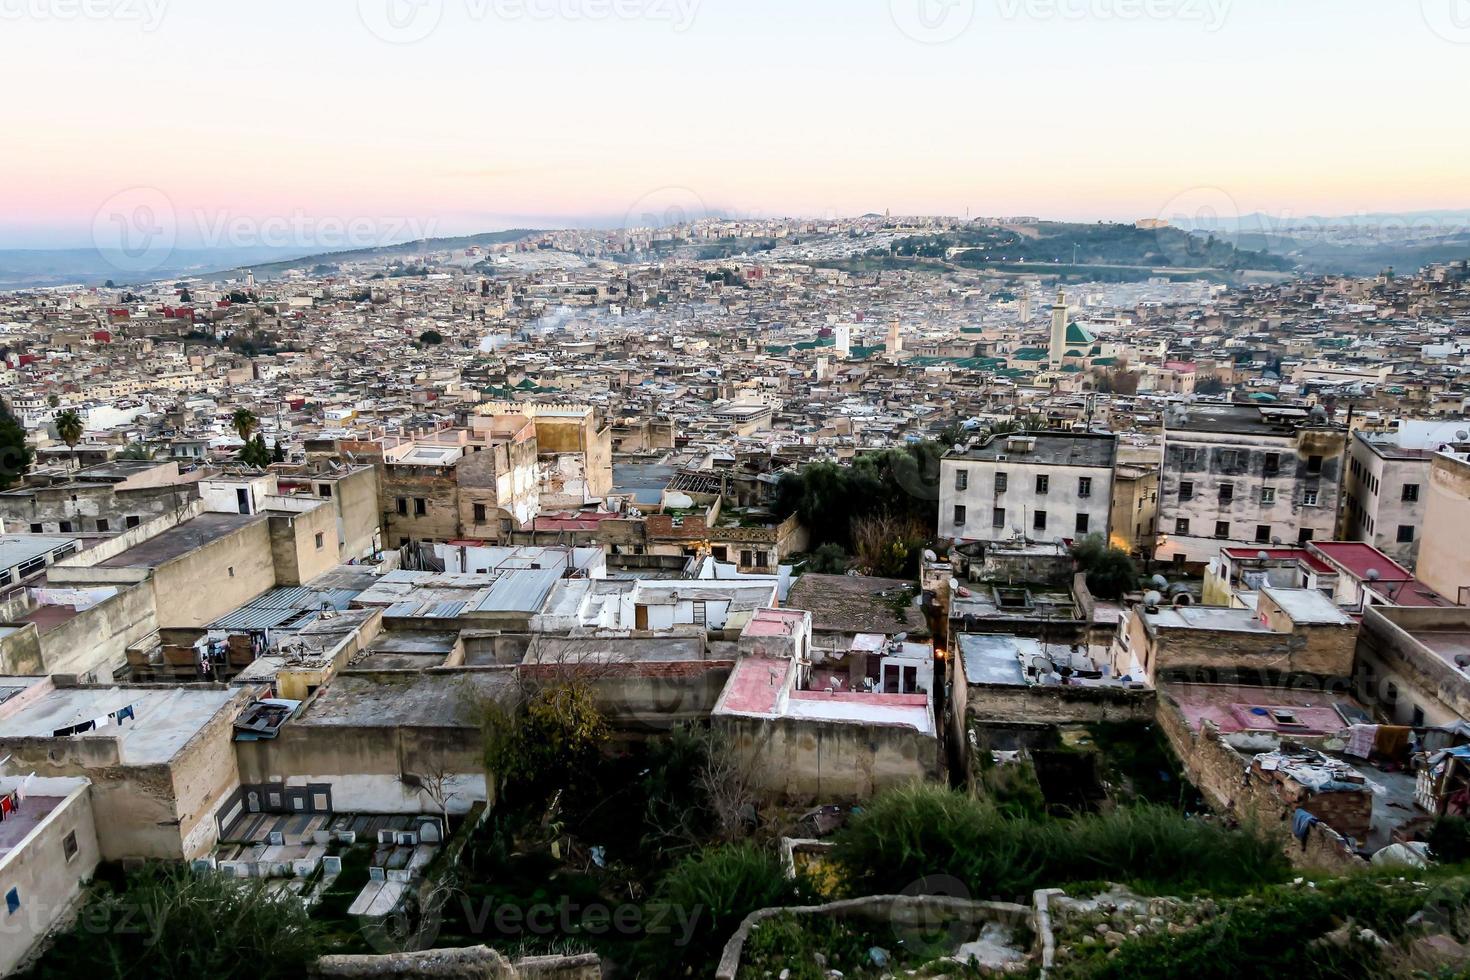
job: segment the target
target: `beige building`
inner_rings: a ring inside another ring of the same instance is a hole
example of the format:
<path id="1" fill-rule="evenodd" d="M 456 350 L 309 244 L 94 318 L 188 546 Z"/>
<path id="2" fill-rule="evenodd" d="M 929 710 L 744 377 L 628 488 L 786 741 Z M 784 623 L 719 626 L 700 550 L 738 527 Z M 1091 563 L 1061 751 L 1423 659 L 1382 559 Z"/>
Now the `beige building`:
<path id="1" fill-rule="evenodd" d="M 1429 473 L 1424 518 L 1424 536 L 1420 544 L 1416 574 L 1421 581 L 1458 604 L 1470 604 L 1470 550 L 1465 547 L 1465 529 L 1470 527 L 1470 453 L 1440 453 L 1434 457 Z"/>

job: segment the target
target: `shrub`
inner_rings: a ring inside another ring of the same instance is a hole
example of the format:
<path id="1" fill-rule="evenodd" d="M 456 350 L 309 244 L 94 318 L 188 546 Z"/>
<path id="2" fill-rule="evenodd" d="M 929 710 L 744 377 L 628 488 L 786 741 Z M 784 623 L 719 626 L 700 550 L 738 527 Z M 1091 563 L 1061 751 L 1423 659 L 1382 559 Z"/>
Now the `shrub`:
<path id="1" fill-rule="evenodd" d="M 305 976 L 317 956 L 327 951 L 323 928 L 312 920 L 303 902 L 291 895 L 268 892 L 265 880 L 244 881 L 217 874 L 197 875 L 184 868 L 151 868 L 129 876 L 122 891 L 102 890 L 83 911 L 77 924 L 59 938 L 30 974 L 35 978 L 87 978 L 93 980 L 143 976 L 165 978 L 244 978 L 271 980 Z"/>
<path id="2" fill-rule="evenodd" d="M 661 917 L 672 929 L 662 934 L 651 932 L 640 947 L 640 965 L 645 976 L 712 975 L 724 946 L 744 918 L 752 912 L 764 908 L 798 904 L 803 897 L 796 883 L 786 878 L 775 855 L 748 842 L 710 849 L 681 861 L 663 878 L 645 921 L 651 923 Z M 693 923 L 687 944 L 679 927 L 680 922 Z"/>
<path id="3" fill-rule="evenodd" d="M 898 893 L 927 877 L 939 875 L 955 878 L 976 898 L 1022 899 L 1036 888 L 1103 879 L 1122 881 L 1144 890 L 1189 892 L 1208 889 L 1232 894 L 1284 878 L 1288 867 L 1276 841 L 1249 831 L 1234 831 L 1160 807 L 1144 805 L 1062 820 L 1003 814 L 993 805 L 939 787 L 917 786 L 882 794 L 836 836 L 834 854 L 856 894 Z"/>

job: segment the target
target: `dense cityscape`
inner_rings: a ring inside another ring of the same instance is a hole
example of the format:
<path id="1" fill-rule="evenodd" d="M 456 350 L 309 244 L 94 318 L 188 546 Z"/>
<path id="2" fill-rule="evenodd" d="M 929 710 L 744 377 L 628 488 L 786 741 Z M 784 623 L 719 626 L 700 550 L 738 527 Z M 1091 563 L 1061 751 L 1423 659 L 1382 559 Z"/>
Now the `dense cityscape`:
<path id="1" fill-rule="evenodd" d="M 1458 1 L 1218 0 L 374 0 L 234 8 L 185 0 L 27 0 L 3 5 L 12 143 L 0 160 L 0 365 L 0 976 L 42 980 L 432 980 L 887 980 L 1010 977 L 1034 980 L 1470 980 L 1470 131 L 1453 119 L 1470 31 Z"/>

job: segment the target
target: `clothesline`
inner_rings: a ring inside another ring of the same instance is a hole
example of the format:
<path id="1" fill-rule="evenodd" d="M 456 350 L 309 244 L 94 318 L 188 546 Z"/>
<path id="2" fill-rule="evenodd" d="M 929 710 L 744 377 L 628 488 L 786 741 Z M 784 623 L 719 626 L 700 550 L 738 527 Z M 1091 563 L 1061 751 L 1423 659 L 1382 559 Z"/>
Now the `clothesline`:
<path id="1" fill-rule="evenodd" d="M 129 720 L 136 720 L 136 704 L 130 704 L 122 708 L 99 717 L 77 724 L 53 730 L 52 737 L 65 737 L 83 733 L 116 724 L 120 725 Z"/>

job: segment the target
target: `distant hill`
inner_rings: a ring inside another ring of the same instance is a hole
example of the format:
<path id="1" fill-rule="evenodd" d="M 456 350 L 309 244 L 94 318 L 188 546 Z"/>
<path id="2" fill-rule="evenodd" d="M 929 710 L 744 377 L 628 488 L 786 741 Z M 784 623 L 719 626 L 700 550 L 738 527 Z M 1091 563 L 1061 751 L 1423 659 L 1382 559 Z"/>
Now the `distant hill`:
<path id="1" fill-rule="evenodd" d="M 894 242 L 886 252 L 894 257 L 947 260 L 961 266 L 1002 271 L 1048 271 L 1069 274 L 1097 273 L 1100 278 L 1123 279 L 1172 274 L 1217 273 L 1223 276 L 1246 271 L 1289 273 L 1296 267 L 1290 259 L 1264 250 L 1242 249 L 1224 238 L 1193 234 L 1174 227 L 1140 228 L 1133 224 L 1042 222 L 1028 225 L 976 226 L 959 231 L 909 237 Z"/>

